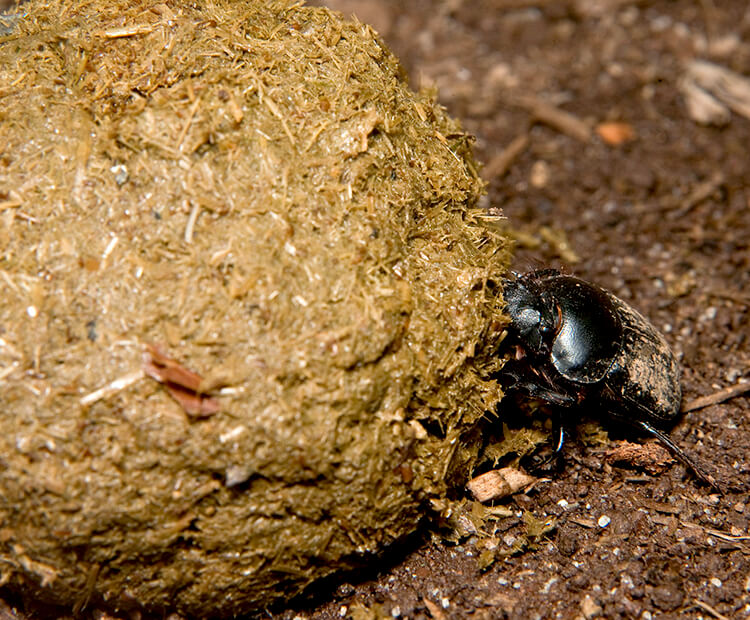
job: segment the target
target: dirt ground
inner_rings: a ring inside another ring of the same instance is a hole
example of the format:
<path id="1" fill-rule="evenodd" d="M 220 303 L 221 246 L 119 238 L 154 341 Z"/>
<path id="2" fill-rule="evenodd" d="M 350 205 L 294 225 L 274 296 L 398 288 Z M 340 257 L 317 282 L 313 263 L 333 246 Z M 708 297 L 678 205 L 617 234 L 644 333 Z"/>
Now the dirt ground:
<path id="1" fill-rule="evenodd" d="M 697 123 L 682 90 L 690 60 L 704 59 L 746 76 L 750 75 L 750 10 L 745 2 L 728 1 L 528 0 L 328 0 L 325 4 L 373 24 L 402 61 L 414 85 L 437 85 L 441 102 L 475 135 L 489 185 L 488 206 L 502 208 L 519 240 L 516 268 L 559 267 L 610 289 L 652 319 L 663 330 L 682 361 L 684 402 L 750 379 L 750 119 L 738 113 L 725 114 L 719 127 Z M 280 616 L 317 619 L 385 617 L 404 618 L 750 618 L 750 458 L 750 401 L 748 394 L 686 414 L 671 435 L 704 465 L 730 490 L 721 497 L 676 464 L 655 476 L 631 466 L 609 465 L 605 455 L 633 434 L 611 431 L 609 444 L 597 448 L 572 438 L 553 479 L 505 503 L 519 515 L 497 521 L 490 531 L 451 547 L 425 538 L 413 541 L 366 574 L 320 596 L 316 606 L 299 607 Z M 498 560 L 484 572 L 477 567 L 484 548 L 512 549 L 524 532 L 523 511 L 557 523 L 535 550 Z M 540 100 L 574 116 L 547 119 Z"/>
<path id="2" fill-rule="evenodd" d="M 750 102 L 716 114 L 717 125 L 698 124 L 683 92 L 689 61 L 701 58 L 750 77 L 750 10 L 744 1 L 694 0 L 329 0 L 323 3 L 372 24 L 401 59 L 415 86 L 435 85 L 441 102 L 477 137 L 476 149 L 489 183 L 488 208 L 501 208 L 519 241 L 516 268 L 559 267 L 610 289 L 652 319 L 681 357 L 685 402 L 750 379 Z M 631 465 L 611 464 L 606 455 L 625 440 L 647 441 L 615 428 L 607 445 L 593 445 L 579 437 L 570 438 L 561 464 L 547 480 L 503 503 L 513 514 L 489 523 L 488 529 L 453 546 L 432 538 L 429 528 L 360 575 L 333 582 L 314 599 L 274 615 L 282 619 L 391 618 L 750 618 L 750 431 L 750 398 L 745 394 L 686 414 L 671 435 L 728 489 L 723 497 L 701 484 L 678 463 L 655 475 Z M 523 513 L 555 525 L 533 548 L 510 556 L 527 530 Z M 479 559 L 489 549 L 499 559 L 481 571 Z M 21 617 L 0 604 L 0 618 Z"/>

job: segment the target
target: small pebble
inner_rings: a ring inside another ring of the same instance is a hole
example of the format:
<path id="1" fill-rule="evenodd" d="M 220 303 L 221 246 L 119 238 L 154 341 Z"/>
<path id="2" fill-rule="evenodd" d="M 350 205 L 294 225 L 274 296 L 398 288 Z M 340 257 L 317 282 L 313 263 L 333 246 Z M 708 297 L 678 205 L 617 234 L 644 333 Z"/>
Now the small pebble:
<path id="1" fill-rule="evenodd" d="M 445 597 L 444 597 L 442 598 L 441 599 L 441 604 L 444 609 L 446 609 L 450 606 L 450 602 L 449 598 Z"/>
<path id="2" fill-rule="evenodd" d="M 557 503 L 557 505 L 564 509 L 566 509 L 569 507 L 569 503 L 564 499 L 560 499 Z"/>
<path id="3" fill-rule="evenodd" d="M 115 181 L 119 187 L 128 181 L 129 175 L 127 168 L 121 164 L 111 166 L 110 170 L 114 175 Z"/>
<path id="4" fill-rule="evenodd" d="M 607 527 L 610 523 L 611 522 L 611 518 L 607 515 L 603 515 L 598 519 L 598 523 L 599 527 L 603 528 Z"/>
<path id="5" fill-rule="evenodd" d="M 391 610 L 391 615 L 393 618 L 397 618 L 401 616 L 401 611 L 399 606 L 394 606 Z"/>
<path id="6" fill-rule="evenodd" d="M 716 577 L 714 577 L 710 579 L 710 583 L 715 587 L 719 588 L 722 587 L 722 581 Z"/>
<path id="7" fill-rule="evenodd" d="M 588 619 L 598 616 L 602 613 L 602 607 L 596 602 L 592 599 L 590 595 L 586 595 L 581 603 L 581 609 L 584 616 Z"/>
<path id="8" fill-rule="evenodd" d="M 542 188 L 546 186 L 550 179 L 550 169 L 548 163 L 542 160 L 538 160 L 531 167 L 529 183 L 536 188 Z"/>

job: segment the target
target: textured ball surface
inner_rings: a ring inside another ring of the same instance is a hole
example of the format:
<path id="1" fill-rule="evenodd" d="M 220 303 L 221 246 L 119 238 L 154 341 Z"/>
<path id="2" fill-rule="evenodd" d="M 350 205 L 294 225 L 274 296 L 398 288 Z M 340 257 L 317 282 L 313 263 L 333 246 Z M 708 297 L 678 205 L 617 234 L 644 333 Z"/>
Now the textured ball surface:
<path id="1" fill-rule="evenodd" d="M 439 509 L 447 488 L 463 480 L 478 448 L 463 438 L 479 416 L 501 398 L 496 382 L 486 380 L 500 363 L 491 355 L 502 328 L 496 282 L 507 266 L 505 239 L 483 224 L 475 203 L 482 189 L 464 132 L 428 96 L 410 91 L 394 58 L 369 27 L 293 2 L 58 1 L 29 1 L 15 29 L 0 41 L 0 432 L 0 581 L 32 595 L 76 608 L 97 600 L 115 608 L 173 609 L 191 616 L 221 616 L 261 609 L 292 596 L 334 571 L 352 567 L 412 531 L 428 509 Z"/>

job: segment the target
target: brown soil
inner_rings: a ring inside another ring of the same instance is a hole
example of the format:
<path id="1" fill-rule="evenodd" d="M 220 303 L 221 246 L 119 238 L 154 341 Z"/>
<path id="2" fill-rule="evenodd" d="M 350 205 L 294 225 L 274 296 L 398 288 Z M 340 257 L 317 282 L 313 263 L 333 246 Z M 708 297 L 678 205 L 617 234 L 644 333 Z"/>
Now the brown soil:
<path id="1" fill-rule="evenodd" d="M 702 126 L 691 120 L 678 86 L 688 60 L 704 58 L 744 75 L 750 74 L 750 11 L 743 2 L 633 1 L 417 0 L 329 0 L 326 4 L 374 25 L 403 62 L 415 85 L 436 84 L 441 102 L 476 135 L 478 156 L 490 165 L 488 206 L 501 207 L 519 238 L 516 266 L 520 271 L 541 266 L 559 267 L 605 286 L 649 316 L 666 334 L 682 362 L 685 402 L 750 378 L 750 179 L 747 150 L 750 139 L 750 121 L 735 113 L 724 128 Z M 671 435 L 729 488 L 725 496 L 714 494 L 677 464 L 656 476 L 631 466 L 609 465 L 604 456 L 626 438 L 643 443 L 629 432 L 611 430 L 608 446 L 590 448 L 579 438 L 568 441 L 562 465 L 549 481 L 507 503 L 519 514 L 526 510 L 542 520 L 553 515 L 558 526 L 537 549 L 499 561 L 482 573 L 476 560 L 487 545 L 510 550 L 525 530 L 520 517 L 498 521 L 490 538 L 476 537 L 456 546 L 420 541 L 373 567 L 371 572 L 322 595 L 316 607 L 298 608 L 282 616 L 321 619 L 386 616 L 412 618 L 750 617 L 749 400 L 747 394 L 685 415 Z M 610 146 L 595 134 L 587 143 L 563 133 L 558 126 L 533 122 L 531 96 L 553 104 L 592 126 L 607 121 L 622 121 L 633 131 L 633 140 Z M 529 141 L 501 178 L 501 154 L 521 135 Z"/>
<path id="2" fill-rule="evenodd" d="M 736 113 L 722 128 L 701 126 L 692 120 L 678 86 L 686 61 L 701 57 L 750 76 L 750 11 L 742 1 L 541 0 L 329 0 L 324 3 L 373 24 L 403 62 L 415 85 L 436 84 L 441 102 L 477 136 L 477 155 L 490 165 L 488 206 L 502 208 L 519 240 L 516 268 L 559 267 L 605 286 L 649 316 L 664 333 L 681 358 L 686 402 L 750 378 L 750 169 L 748 159 L 750 120 Z M 611 429 L 609 444 L 594 448 L 575 436 L 567 444 L 562 464 L 548 480 L 504 503 L 517 515 L 488 524 L 489 531 L 453 546 L 429 540 L 430 533 L 397 549 L 362 574 L 333 582 L 313 602 L 301 603 L 275 617 L 320 619 L 351 618 L 745 618 L 750 617 L 750 465 L 749 461 L 750 400 L 747 394 L 685 414 L 671 436 L 720 480 L 728 493 L 716 495 L 677 463 L 660 473 L 609 463 L 605 455 L 628 439 L 645 442 L 626 431 Z M 563 132 L 559 123 L 533 123 L 531 97 L 551 103 L 592 127 L 609 120 L 625 123 L 634 137 L 618 145 L 608 144 L 595 133 L 585 142 L 574 126 Z M 481 572 L 477 558 L 489 547 L 510 551 L 525 534 L 523 512 L 557 525 L 535 548 L 500 560 Z M 528 141 L 504 172 L 501 157 L 515 139 Z M 9 608 L 0 609 L 0 618 L 13 617 Z"/>

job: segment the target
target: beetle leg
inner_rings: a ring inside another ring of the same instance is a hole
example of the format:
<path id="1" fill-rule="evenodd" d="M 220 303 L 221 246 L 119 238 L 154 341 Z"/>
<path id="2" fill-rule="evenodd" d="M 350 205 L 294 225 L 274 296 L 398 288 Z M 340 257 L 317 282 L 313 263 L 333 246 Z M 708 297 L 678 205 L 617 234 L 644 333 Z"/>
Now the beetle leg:
<path id="1" fill-rule="evenodd" d="M 701 480 L 723 495 L 723 491 L 718 485 L 714 478 L 706 472 L 678 446 L 676 445 L 668 435 L 655 427 L 648 422 L 643 420 L 638 420 L 633 422 L 648 433 L 656 438 L 670 450 L 678 460 L 684 464 L 689 469 Z"/>
<path id="2" fill-rule="evenodd" d="M 521 391 L 532 397 L 542 400 L 551 405 L 563 407 L 570 407 L 577 404 L 577 399 L 567 394 L 530 382 L 517 382 L 506 388 L 509 391 Z"/>
<path id="3" fill-rule="evenodd" d="M 555 448 L 555 454 L 560 453 L 563 447 L 565 439 L 565 429 L 561 421 L 557 415 L 558 419 L 556 420 L 558 427 L 558 439 Z"/>

